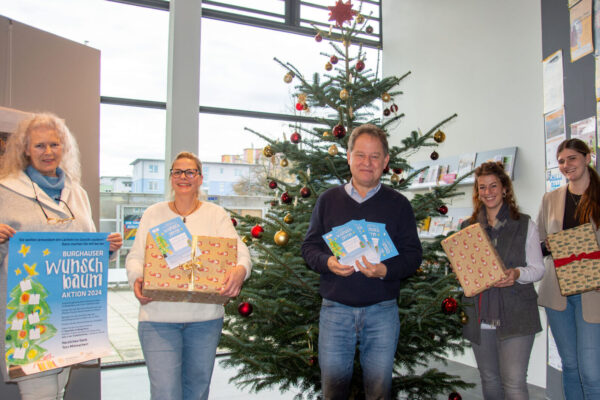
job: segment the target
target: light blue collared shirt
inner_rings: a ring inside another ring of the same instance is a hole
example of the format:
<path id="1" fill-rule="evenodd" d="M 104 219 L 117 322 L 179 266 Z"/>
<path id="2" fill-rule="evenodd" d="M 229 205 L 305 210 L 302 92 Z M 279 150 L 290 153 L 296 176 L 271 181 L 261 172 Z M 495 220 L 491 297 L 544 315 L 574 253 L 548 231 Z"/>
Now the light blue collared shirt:
<path id="1" fill-rule="evenodd" d="M 380 190 L 381 186 L 381 182 L 374 188 L 368 191 L 364 198 L 359 194 L 352 184 L 352 179 L 344 186 L 345 190 L 350 197 L 358 203 L 364 202 L 372 197 Z"/>

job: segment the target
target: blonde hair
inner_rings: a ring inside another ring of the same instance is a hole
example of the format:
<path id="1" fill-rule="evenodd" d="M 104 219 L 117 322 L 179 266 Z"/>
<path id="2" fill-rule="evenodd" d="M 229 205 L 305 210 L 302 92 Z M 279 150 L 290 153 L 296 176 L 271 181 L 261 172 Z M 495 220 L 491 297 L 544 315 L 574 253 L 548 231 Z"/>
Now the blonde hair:
<path id="1" fill-rule="evenodd" d="M 55 131 L 59 137 L 62 148 L 62 157 L 59 167 L 74 181 L 79 183 L 81 176 L 81 168 L 79 151 L 77 143 L 75 139 L 65 124 L 64 120 L 58 117 L 54 114 L 45 112 L 41 113 L 32 114 L 27 118 L 21 121 L 16 131 L 9 135 L 6 145 L 5 153 L 0 158 L 0 180 L 15 174 L 26 169 L 30 164 L 30 158 L 26 154 L 26 150 L 29 145 L 31 133 L 32 131 L 43 128 Z"/>

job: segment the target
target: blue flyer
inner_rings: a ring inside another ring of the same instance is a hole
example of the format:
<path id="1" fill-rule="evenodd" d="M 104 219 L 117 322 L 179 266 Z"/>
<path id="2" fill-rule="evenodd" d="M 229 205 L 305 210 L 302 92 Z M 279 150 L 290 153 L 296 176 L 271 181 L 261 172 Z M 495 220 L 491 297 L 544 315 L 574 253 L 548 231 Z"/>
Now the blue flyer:
<path id="1" fill-rule="evenodd" d="M 102 357 L 112 353 L 107 327 L 107 287 L 109 252 L 108 233 L 18 232 L 9 240 L 5 350 L 8 373 L 13 378 L 36 373 Z"/>
<path id="2" fill-rule="evenodd" d="M 177 217 L 156 226 L 150 229 L 150 233 L 170 269 L 174 268 L 191 260 L 192 254 L 192 250 L 191 243 L 192 237 L 188 229 L 179 217 Z"/>

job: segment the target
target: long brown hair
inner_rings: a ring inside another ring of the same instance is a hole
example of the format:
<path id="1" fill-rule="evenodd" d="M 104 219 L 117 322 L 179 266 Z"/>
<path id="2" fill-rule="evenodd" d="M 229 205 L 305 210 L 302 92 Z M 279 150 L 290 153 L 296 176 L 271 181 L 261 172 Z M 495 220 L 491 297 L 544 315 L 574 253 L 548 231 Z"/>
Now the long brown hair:
<path id="1" fill-rule="evenodd" d="M 593 220 L 597 227 L 600 225 L 600 177 L 595 169 L 588 164 L 587 168 L 590 178 L 590 182 L 587 188 L 583 194 L 580 201 L 576 207 L 575 218 L 577 220 L 582 224 L 586 223 Z M 585 142 L 579 139 L 573 138 L 563 141 L 558 147 L 556 156 L 558 157 L 559 153 L 566 149 L 570 149 L 579 153 L 585 157 L 590 154 L 590 150 Z"/>
<path id="2" fill-rule="evenodd" d="M 471 223 L 476 222 L 480 209 L 484 206 L 479 197 L 478 179 L 480 176 L 493 175 L 499 179 L 506 194 L 503 199 L 504 202 L 508 204 L 511 218 L 515 220 L 520 219 L 519 209 L 517 205 L 510 177 L 507 175 L 501 162 L 485 162 L 475 169 L 475 178 L 472 198 L 474 210 L 470 220 Z"/>

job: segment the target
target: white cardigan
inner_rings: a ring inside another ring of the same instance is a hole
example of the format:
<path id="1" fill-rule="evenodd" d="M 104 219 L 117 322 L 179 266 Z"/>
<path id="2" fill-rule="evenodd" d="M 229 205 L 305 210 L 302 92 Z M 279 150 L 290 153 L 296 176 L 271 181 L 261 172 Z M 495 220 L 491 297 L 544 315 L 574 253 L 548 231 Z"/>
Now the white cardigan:
<path id="1" fill-rule="evenodd" d="M 232 238 L 237 238 L 238 264 L 244 266 L 246 270 L 246 279 L 250 276 L 251 268 L 251 261 L 248 249 L 238 236 L 230 217 L 222 207 L 211 203 L 202 202 L 200 207 L 193 213 L 187 216 L 185 225 L 193 235 L 201 235 Z M 169 322 L 176 323 L 195 322 L 213 320 L 223 317 L 224 309 L 222 305 L 197 303 L 153 301 L 145 305 L 140 305 L 139 321 Z M 151 206 L 144 212 L 137 230 L 134 243 L 127 257 L 126 264 L 128 279 L 131 287 L 137 278 L 143 277 L 143 268 L 147 234 L 150 229 L 160 224 L 179 216 L 169 208 L 168 202 L 161 202 Z"/>

